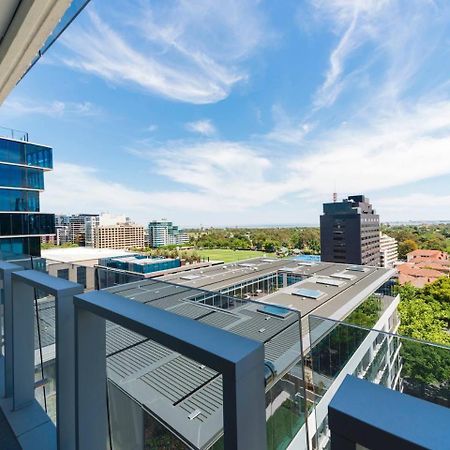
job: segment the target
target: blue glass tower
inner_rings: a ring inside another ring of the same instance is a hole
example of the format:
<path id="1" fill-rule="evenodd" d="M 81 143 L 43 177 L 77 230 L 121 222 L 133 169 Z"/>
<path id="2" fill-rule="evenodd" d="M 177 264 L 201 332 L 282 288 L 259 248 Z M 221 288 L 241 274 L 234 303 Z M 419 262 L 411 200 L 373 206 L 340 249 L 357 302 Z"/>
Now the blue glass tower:
<path id="1" fill-rule="evenodd" d="M 55 234 L 54 219 L 54 214 L 44 214 L 40 212 L 39 197 L 40 192 L 44 190 L 44 172 L 53 169 L 52 148 L 23 140 L 0 137 L 0 259 L 12 259 L 17 256 L 22 255 L 40 256 L 40 246 L 41 236 Z"/>

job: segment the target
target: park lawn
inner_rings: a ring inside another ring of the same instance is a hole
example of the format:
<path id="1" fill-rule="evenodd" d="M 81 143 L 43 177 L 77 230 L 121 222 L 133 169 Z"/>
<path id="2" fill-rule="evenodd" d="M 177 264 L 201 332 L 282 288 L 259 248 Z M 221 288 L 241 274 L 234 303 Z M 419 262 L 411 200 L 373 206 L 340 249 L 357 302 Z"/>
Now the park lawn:
<path id="1" fill-rule="evenodd" d="M 205 249 L 203 250 L 196 250 L 197 254 L 198 252 L 202 258 L 208 258 L 208 256 L 210 260 L 218 260 L 223 261 L 226 263 L 238 261 L 252 258 L 268 256 L 266 257 L 272 257 L 276 256 L 272 253 L 268 253 L 260 251 L 244 250 L 220 249 Z"/>

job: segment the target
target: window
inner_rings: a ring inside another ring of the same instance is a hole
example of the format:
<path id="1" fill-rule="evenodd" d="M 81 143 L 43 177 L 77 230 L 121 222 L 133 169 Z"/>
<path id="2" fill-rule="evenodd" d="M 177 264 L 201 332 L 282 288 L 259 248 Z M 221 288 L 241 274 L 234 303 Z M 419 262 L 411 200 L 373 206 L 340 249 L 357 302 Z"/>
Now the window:
<path id="1" fill-rule="evenodd" d="M 85 289 L 87 287 L 86 282 L 86 267 L 82 266 L 78 266 L 80 267 L 77 267 L 77 283 L 81 284 Z"/>
<path id="2" fill-rule="evenodd" d="M 57 270 L 57 277 L 62 279 L 69 280 L 69 269 L 61 269 Z"/>

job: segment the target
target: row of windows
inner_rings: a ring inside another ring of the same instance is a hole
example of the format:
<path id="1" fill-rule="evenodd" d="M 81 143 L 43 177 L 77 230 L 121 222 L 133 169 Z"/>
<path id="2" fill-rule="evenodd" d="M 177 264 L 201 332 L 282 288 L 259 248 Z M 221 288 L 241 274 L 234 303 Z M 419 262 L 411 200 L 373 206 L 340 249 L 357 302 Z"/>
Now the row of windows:
<path id="1" fill-rule="evenodd" d="M 30 238 L 6 238 L 0 239 L 0 259 L 11 259 L 15 255 L 23 255 L 40 256 L 40 238 L 38 237 Z"/>
<path id="2" fill-rule="evenodd" d="M 52 168 L 53 164 L 52 157 L 52 149 L 35 144 L 33 144 L 26 142 L 18 142 L 0 138 L 0 161 L 9 163 L 22 164 L 46 168 Z"/>
<path id="3" fill-rule="evenodd" d="M 0 164 L 0 185 L 6 187 L 17 187 L 35 189 L 44 189 L 44 178 L 42 170 L 2 164 Z"/>
<path id="4" fill-rule="evenodd" d="M 76 266 L 76 282 L 80 284 L 85 288 L 87 287 L 87 274 L 86 267 L 82 266 L 78 266 L 77 268 Z M 68 267 L 63 269 L 58 269 L 57 272 L 57 277 L 63 279 L 68 280 L 70 279 L 69 275 L 69 271 Z"/>
<path id="5" fill-rule="evenodd" d="M 54 218 L 54 214 L 16 214 L 0 213 L 0 236 L 28 235 L 45 234 L 55 234 Z"/>
<path id="6" fill-rule="evenodd" d="M 0 211 L 26 211 L 35 212 L 39 211 L 39 192 L 33 191 L 16 190 L 4 189 L 0 189 Z"/>

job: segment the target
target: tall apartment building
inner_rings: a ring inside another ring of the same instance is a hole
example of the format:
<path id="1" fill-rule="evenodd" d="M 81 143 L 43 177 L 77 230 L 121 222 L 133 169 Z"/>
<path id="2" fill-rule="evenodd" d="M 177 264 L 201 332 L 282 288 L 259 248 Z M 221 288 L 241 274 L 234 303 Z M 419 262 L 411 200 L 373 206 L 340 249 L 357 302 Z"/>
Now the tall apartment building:
<path id="1" fill-rule="evenodd" d="M 3 258 L 23 254 L 34 256 L 40 256 L 40 249 L 41 237 L 55 234 L 54 222 L 54 214 L 45 214 L 40 212 L 39 194 L 44 190 L 44 172 L 52 169 L 52 148 L 45 146 L 28 142 L 28 136 L 26 132 L 20 139 L 0 137 L 0 254 Z"/>
<path id="2" fill-rule="evenodd" d="M 99 216 L 98 214 L 78 214 L 76 215 L 71 215 L 69 218 L 69 241 L 77 244 L 81 246 L 86 246 L 86 225 L 92 221 L 96 221 Z"/>
<path id="3" fill-rule="evenodd" d="M 66 243 L 70 242 L 69 237 L 69 226 L 67 225 L 56 225 L 55 230 L 56 233 L 55 242 L 56 245 L 62 245 Z"/>
<path id="4" fill-rule="evenodd" d="M 189 237 L 187 233 L 186 233 L 177 226 L 174 226 L 172 222 L 165 219 L 160 220 L 162 221 L 151 221 L 148 226 L 149 244 L 150 247 L 159 247 L 167 245 L 181 245 L 189 242 Z"/>
<path id="5" fill-rule="evenodd" d="M 349 196 L 341 202 L 327 203 L 323 204 L 323 213 L 320 217 L 321 255 L 322 261 L 379 266 L 380 262 L 380 241 L 379 218 L 369 201 L 364 195 Z"/>
<path id="6" fill-rule="evenodd" d="M 68 226 L 70 222 L 70 216 L 68 215 L 55 214 L 55 226 Z"/>
<path id="7" fill-rule="evenodd" d="M 393 267 L 398 260 L 398 243 L 396 239 L 389 236 L 385 234 L 380 232 L 380 267 L 386 267 L 384 268 Z"/>
<path id="8" fill-rule="evenodd" d="M 101 226 L 108 226 L 120 224 L 129 223 L 131 220 L 123 215 L 117 216 L 112 215 L 108 213 L 102 213 L 99 215 L 92 215 L 85 218 L 85 246 L 90 247 L 95 247 L 94 242 L 94 238 L 95 228 Z"/>
<path id="9" fill-rule="evenodd" d="M 113 225 L 101 225 L 93 229 L 93 247 L 98 248 L 125 249 L 134 248 L 144 248 L 144 227 L 133 223 L 121 223 Z"/>

